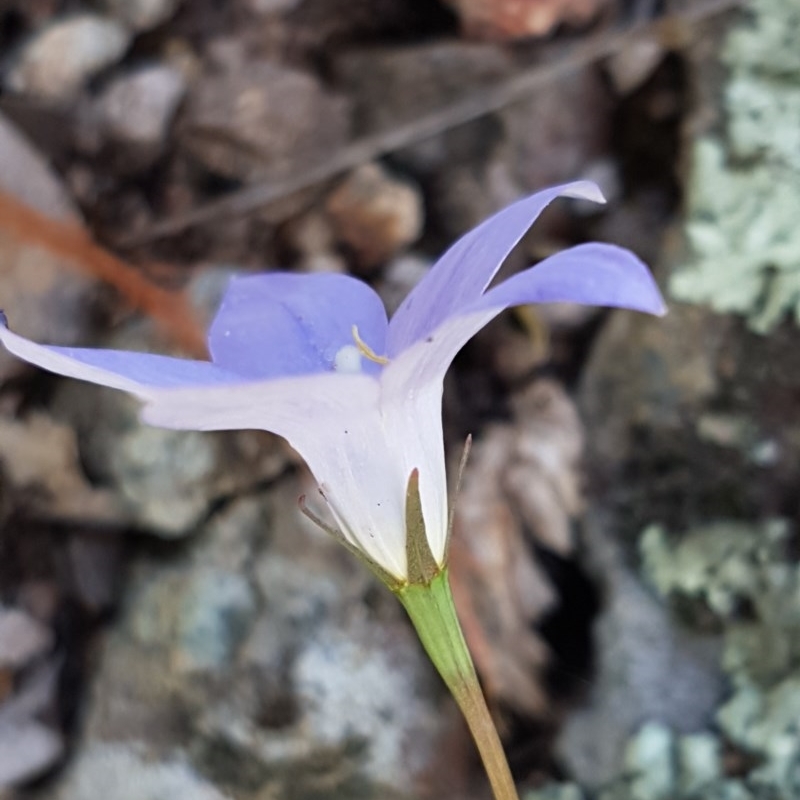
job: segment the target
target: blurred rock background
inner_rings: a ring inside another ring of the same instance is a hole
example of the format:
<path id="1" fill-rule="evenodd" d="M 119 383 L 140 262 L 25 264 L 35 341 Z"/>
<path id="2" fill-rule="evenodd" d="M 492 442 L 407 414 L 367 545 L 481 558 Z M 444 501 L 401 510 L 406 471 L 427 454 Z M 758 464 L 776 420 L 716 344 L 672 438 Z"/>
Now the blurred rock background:
<path id="1" fill-rule="evenodd" d="M 546 213 L 503 269 L 510 273 L 560 248 L 595 238 L 631 247 L 653 266 L 672 309 L 664 321 L 562 305 L 519 309 L 494 322 L 465 349 L 449 374 L 445 397 L 446 440 L 453 468 L 469 432 L 475 438 L 460 497 L 452 555 L 454 589 L 466 633 L 522 791 L 537 799 L 796 798 L 800 793 L 800 574 L 797 566 L 800 247 L 796 223 L 800 200 L 800 15 L 795 0 L 453 0 L 439 3 L 385 0 L 0 0 L 0 303 L 15 330 L 41 341 L 203 355 L 202 333 L 231 274 L 266 269 L 349 272 L 371 282 L 392 309 L 452 240 L 510 201 L 547 184 L 578 178 L 596 179 L 610 201 L 603 208 L 562 200 Z M 486 798 L 489 791 L 465 730 L 394 599 L 296 511 L 311 479 L 287 445 L 265 433 L 198 434 L 146 429 L 129 397 L 34 372 L 0 353 L 0 797 L 51 800 L 270 800 Z"/>

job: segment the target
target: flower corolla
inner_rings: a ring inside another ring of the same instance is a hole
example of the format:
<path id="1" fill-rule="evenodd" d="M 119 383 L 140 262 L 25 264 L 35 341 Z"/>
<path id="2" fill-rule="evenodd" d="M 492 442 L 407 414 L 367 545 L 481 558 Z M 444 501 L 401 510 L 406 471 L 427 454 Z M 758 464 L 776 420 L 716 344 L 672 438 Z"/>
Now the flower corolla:
<path id="1" fill-rule="evenodd" d="M 208 333 L 210 362 L 123 351 L 44 346 L 25 339 L 0 324 L 0 340 L 14 355 L 50 371 L 129 392 L 143 401 L 142 419 L 155 426 L 196 430 L 261 429 L 283 436 L 305 460 L 346 543 L 399 585 L 410 578 L 407 542 L 409 485 L 412 475 L 427 546 L 437 565 L 445 563 L 448 526 L 448 505 L 441 409 L 444 374 L 459 350 L 477 332 L 508 306 L 557 301 L 628 308 L 662 315 L 663 300 L 646 266 L 626 249 L 592 242 L 564 250 L 488 289 L 498 269 L 543 209 L 558 196 L 604 201 L 595 184 L 578 181 L 539 192 L 500 211 L 456 242 L 411 291 L 389 322 L 382 301 L 368 285 L 352 277 L 334 274 L 303 275 L 274 272 L 233 279 Z"/>

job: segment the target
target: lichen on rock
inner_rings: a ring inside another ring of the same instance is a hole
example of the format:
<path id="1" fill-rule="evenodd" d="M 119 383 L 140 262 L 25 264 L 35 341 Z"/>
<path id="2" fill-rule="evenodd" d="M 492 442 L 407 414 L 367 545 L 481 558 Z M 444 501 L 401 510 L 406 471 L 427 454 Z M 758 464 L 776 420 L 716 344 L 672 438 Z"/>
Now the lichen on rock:
<path id="1" fill-rule="evenodd" d="M 800 739 L 797 722 L 800 716 L 800 566 L 790 556 L 792 529 L 785 520 L 774 519 L 759 524 L 719 521 L 691 530 L 676 538 L 655 526 L 645 531 L 640 544 L 644 567 L 656 589 L 665 597 L 681 600 L 702 601 L 723 627 L 725 644 L 722 662 L 734 692 L 718 712 L 716 721 L 723 739 L 742 753 L 751 765 L 740 779 L 719 778 L 717 790 L 705 796 L 793 798 L 800 789 Z M 677 793 L 669 797 L 693 796 Z M 729 788 L 720 795 L 723 783 Z"/>
<path id="2" fill-rule="evenodd" d="M 645 530 L 639 542 L 643 571 L 657 593 L 681 610 L 685 619 L 721 627 L 724 643 L 721 662 L 730 684 L 730 698 L 718 709 L 712 729 L 680 734 L 673 726 L 653 721 L 645 723 L 628 740 L 620 773 L 597 792 L 597 800 L 792 800 L 800 795 L 800 567 L 792 554 L 794 530 L 786 519 L 770 519 L 760 522 L 717 520 L 676 534 L 654 524 Z M 529 795 L 526 800 L 580 797 L 573 784 L 556 784 Z"/>
<path id="3" fill-rule="evenodd" d="M 800 229 L 795 222 L 800 216 L 800 75 L 800 15 L 795 0 L 755 0 L 749 7 L 749 17 L 729 34 L 722 57 L 730 72 L 723 99 L 727 123 L 725 140 L 702 136 L 694 146 L 688 195 L 686 233 L 693 256 L 672 278 L 669 291 L 678 300 L 707 304 L 717 311 L 743 314 L 753 330 L 766 334 L 790 312 L 800 324 Z"/>

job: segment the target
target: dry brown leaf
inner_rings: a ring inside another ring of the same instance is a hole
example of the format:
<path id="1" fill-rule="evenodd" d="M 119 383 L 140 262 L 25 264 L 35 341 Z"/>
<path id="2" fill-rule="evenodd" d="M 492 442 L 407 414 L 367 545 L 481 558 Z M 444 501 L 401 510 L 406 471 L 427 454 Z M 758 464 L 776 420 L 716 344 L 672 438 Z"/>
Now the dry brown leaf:
<path id="1" fill-rule="evenodd" d="M 563 389 L 552 380 L 539 380 L 514 399 L 514 421 L 490 426 L 474 445 L 457 505 L 456 528 L 451 554 L 453 588 L 468 643 L 491 700 L 523 713 L 539 717 L 547 711 L 547 701 L 539 679 L 548 659 L 548 649 L 535 630 L 535 624 L 558 600 L 546 575 L 536 561 L 529 536 L 539 544 L 564 556 L 571 552 L 570 522 L 582 507 L 578 467 L 583 444 L 582 428 L 575 408 Z"/>
<path id="2" fill-rule="evenodd" d="M 546 35 L 561 23 L 582 24 L 592 20 L 604 6 L 608 5 L 609 0 L 448 0 L 460 17 L 465 34 L 473 38 L 504 41 Z"/>

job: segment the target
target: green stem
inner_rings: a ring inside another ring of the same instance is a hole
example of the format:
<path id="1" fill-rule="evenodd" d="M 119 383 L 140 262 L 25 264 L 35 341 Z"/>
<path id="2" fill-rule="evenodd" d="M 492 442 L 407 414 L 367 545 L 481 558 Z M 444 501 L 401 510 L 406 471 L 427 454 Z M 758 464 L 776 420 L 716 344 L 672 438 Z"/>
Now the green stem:
<path id="1" fill-rule="evenodd" d="M 496 800 L 518 800 L 518 796 L 501 743 L 482 692 L 456 613 L 446 567 L 427 584 L 410 584 L 396 591 L 414 625 L 426 651 L 453 695 L 465 718 L 481 756 Z"/>

